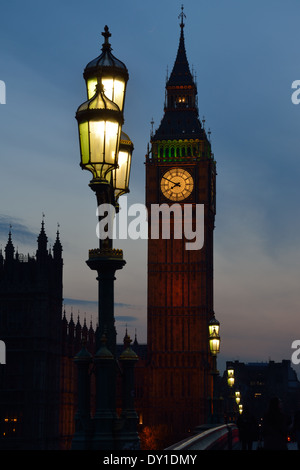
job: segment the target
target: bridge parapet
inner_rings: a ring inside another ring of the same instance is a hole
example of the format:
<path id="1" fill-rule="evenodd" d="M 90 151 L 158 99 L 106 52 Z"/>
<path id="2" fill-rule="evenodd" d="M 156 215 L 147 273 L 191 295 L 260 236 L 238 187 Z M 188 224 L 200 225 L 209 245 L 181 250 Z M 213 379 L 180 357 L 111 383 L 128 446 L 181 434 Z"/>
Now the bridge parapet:
<path id="1" fill-rule="evenodd" d="M 171 446 L 164 450 L 174 450 L 178 451 L 185 450 L 231 450 L 239 441 L 239 435 L 237 426 L 231 423 L 229 424 L 212 427 L 199 427 L 198 430 L 205 429 L 191 437 L 190 437 Z"/>

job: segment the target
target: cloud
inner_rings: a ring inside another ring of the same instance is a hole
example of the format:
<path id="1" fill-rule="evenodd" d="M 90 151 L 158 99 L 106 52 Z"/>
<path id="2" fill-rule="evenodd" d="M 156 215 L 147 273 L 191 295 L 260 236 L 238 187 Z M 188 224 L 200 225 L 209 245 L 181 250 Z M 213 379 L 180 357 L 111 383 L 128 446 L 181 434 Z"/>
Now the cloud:
<path id="1" fill-rule="evenodd" d="M 75 305 L 76 306 L 93 306 L 96 308 L 98 305 L 98 301 L 79 299 L 69 298 L 65 298 L 64 301 L 65 304 L 71 306 Z M 128 308 L 132 309 L 135 308 L 134 306 L 129 304 L 123 303 L 114 303 L 115 307 L 122 308 Z M 127 317 L 130 318 L 136 318 L 134 317 Z M 124 317 L 120 317 L 118 318 L 122 318 Z"/>
<path id="2" fill-rule="evenodd" d="M 139 320 L 136 318 L 138 317 L 132 316 L 117 316 L 114 318 L 118 321 L 127 322 L 131 322 Z"/>
<path id="3" fill-rule="evenodd" d="M 81 299 L 65 298 L 64 301 L 65 306 L 71 307 L 77 307 L 83 310 L 84 309 L 88 312 L 92 313 L 92 315 L 97 322 L 97 318 L 94 317 L 97 316 L 98 306 L 98 301 L 93 301 Z M 131 315 L 115 315 L 115 322 L 127 323 L 136 322 L 140 319 L 138 317 Z M 124 309 L 129 309 L 131 310 L 136 307 L 129 304 L 115 302 L 115 308 Z"/>
<path id="4" fill-rule="evenodd" d="M 29 244 L 36 243 L 37 237 L 37 233 L 30 230 L 31 229 L 23 224 L 20 219 L 2 214 L 0 217 L 0 235 L 1 239 L 8 239 L 8 234 L 11 227 L 13 243 L 18 242 L 25 244 Z"/>

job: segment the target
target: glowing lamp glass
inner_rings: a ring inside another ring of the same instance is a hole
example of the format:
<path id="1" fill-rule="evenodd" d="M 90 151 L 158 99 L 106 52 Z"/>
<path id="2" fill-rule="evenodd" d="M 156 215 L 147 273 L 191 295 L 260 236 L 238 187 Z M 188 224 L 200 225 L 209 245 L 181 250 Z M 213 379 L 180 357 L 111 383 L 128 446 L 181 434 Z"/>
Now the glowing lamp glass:
<path id="1" fill-rule="evenodd" d="M 129 184 L 131 164 L 133 148 L 133 145 L 128 136 L 123 132 L 121 132 L 121 137 L 119 146 L 118 163 L 118 167 L 113 170 L 113 184 L 115 192 L 115 198 L 116 200 L 122 195 L 129 192 Z"/>
<path id="2" fill-rule="evenodd" d="M 210 321 L 208 326 L 209 330 L 209 334 L 210 336 L 215 333 L 217 335 L 219 335 L 220 325 L 219 321 L 214 318 L 216 317 L 213 317 Z"/>
<path id="3" fill-rule="evenodd" d="M 211 353 L 214 355 L 218 354 L 220 350 L 220 338 L 216 333 L 212 333 L 212 334 L 209 338 L 209 344 Z"/>
<path id="4" fill-rule="evenodd" d="M 219 335 L 219 331 L 220 329 L 219 324 L 210 324 L 209 327 L 209 335 L 211 336 L 213 334 Z"/>
<path id="5" fill-rule="evenodd" d="M 228 383 L 229 387 L 232 387 L 234 384 L 234 377 L 229 377 L 228 379 Z"/>
<path id="6" fill-rule="evenodd" d="M 123 111 L 124 102 L 125 90 L 126 83 L 125 82 L 118 79 L 112 79 L 102 78 L 102 83 L 104 87 L 104 92 L 108 98 L 112 101 L 117 104 L 120 109 L 120 111 Z"/>
<path id="7" fill-rule="evenodd" d="M 94 179 L 106 179 L 108 172 L 117 167 L 118 163 L 119 142 L 120 138 L 122 121 L 122 116 L 118 107 L 104 95 L 102 86 L 98 86 L 98 89 L 93 98 L 82 104 L 78 109 L 76 114 L 76 118 L 78 122 L 81 159 L 81 167 L 90 171 L 93 175 Z"/>
<path id="8" fill-rule="evenodd" d="M 227 371 L 227 378 L 228 376 L 227 380 L 229 387 L 232 387 L 234 384 L 234 369 L 232 368 L 228 368 Z"/>
<path id="9" fill-rule="evenodd" d="M 90 99 L 94 96 L 96 87 L 99 79 L 102 84 L 104 88 L 104 92 L 107 97 L 118 106 L 121 112 L 123 111 L 124 104 L 125 90 L 126 84 L 124 80 L 113 78 L 106 78 L 102 77 L 98 78 L 94 77 L 87 80 L 87 89 L 88 99 Z"/>
<path id="10" fill-rule="evenodd" d="M 98 81 L 96 77 L 94 77 L 92 78 L 87 80 L 86 84 L 87 86 L 87 91 L 88 99 L 90 99 L 94 96 L 96 91 L 96 87 L 98 83 Z"/>

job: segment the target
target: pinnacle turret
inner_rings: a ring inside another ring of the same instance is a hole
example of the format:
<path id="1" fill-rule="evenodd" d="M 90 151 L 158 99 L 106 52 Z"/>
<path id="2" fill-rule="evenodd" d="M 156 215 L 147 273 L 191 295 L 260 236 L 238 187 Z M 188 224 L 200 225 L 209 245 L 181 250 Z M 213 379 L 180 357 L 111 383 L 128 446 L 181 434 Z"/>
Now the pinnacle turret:
<path id="1" fill-rule="evenodd" d="M 61 258 L 62 252 L 63 251 L 62 246 L 60 239 L 60 237 L 59 230 L 57 230 L 56 238 L 55 242 L 53 246 L 53 250 L 54 258 Z"/>
<path id="2" fill-rule="evenodd" d="M 37 258 L 41 258 L 39 257 L 44 256 L 47 254 L 47 247 L 48 239 L 45 232 L 44 221 L 45 220 L 42 220 L 41 229 L 40 233 L 37 239 L 38 245 L 37 254 Z"/>
<path id="3" fill-rule="evenodd" d="M 14 246 L 12 242 L 12 240 L 11 227 L 9 231 L 8 241 L 5 248 L 5 257 L 6 261 L 11 260 L 14 258 L 14 254 L 15 250 Z"/>

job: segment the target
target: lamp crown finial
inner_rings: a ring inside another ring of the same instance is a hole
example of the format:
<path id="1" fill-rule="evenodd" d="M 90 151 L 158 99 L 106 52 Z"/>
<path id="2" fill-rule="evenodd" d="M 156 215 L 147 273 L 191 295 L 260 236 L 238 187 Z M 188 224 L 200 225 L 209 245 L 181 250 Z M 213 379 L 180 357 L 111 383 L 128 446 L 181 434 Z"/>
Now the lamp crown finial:
<path id="1" fill-rule="evenodd" d="M 104 28 L 104 32 L 101 33 L 102 35 L 105 39 L 102 49 L 108 48 L 109 50 L 111 47 L 109 41 L 109 37 L 111 37 L 111 32 L 110 34 L 109 29 L 107 25 Z"/>

